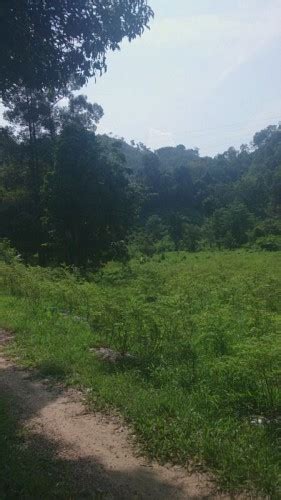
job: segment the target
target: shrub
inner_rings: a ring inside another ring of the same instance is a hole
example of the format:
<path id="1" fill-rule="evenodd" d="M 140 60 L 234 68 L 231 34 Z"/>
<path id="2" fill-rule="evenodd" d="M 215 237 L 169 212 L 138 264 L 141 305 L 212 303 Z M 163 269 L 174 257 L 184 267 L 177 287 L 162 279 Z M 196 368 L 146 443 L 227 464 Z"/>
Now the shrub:
<path id="1" fill-rule="evenodd" d="M 258 238 L 255 243 L 255 246 L 259 249 L 269 251 L 281 251 L 281 235 L 269 235 L 267 236 Z"/>

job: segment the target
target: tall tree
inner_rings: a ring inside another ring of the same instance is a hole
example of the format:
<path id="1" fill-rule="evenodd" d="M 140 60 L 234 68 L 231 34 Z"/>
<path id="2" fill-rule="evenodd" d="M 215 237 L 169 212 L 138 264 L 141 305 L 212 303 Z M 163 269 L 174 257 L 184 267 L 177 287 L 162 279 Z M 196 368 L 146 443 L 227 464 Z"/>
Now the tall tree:
<path id="1" fill-rule="evenodd" d="M 57 143 L 54 172 L 49 175 L 46 184 L 46 212 L 45 223 L 49 233 L 49 238 L 56 260 L 77 265 L 84 265 L 88 263 L 93 263 L 97 264 L 109 257 L 114 245 L 124 239 L 132 221 L 133 215 L 134 199 L 123 164 L 122 157 L 110 149 L 105 149 L 100 147 L 93 132 L 80 125 L 79 119 L 77 123 L 68 124 L 63 128 Z"/>

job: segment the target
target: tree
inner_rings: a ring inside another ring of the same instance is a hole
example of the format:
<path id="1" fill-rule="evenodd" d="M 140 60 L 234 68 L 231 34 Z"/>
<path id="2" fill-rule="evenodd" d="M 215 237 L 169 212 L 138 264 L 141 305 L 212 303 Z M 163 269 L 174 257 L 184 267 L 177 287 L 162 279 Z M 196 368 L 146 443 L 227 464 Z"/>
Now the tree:
<path id="1" fill-rule="evenodd" d="M 239 151 L 231 149 L 214 158 L 202 158 L 196 155 L 185 164 L 179 165 L 175 162 L 167 169 L 160 156 L 141 145 L 134 147 L 112 137 L 95 135 L 96 124 L 104 112 L 98 105 L 89 103 L 84 96 L 69 96 L 68 106 L 60 107 L 50 94 L 48 100 L 44 91 L 33 91 L 33 101 L 27 101 L 30 95 L 21 88 L 21 93 L 11 101 L 8 114 L 13 127 L 0 130 L 0 237 L 7 238 L 29 262 L 34 262 L 34 254 L 38 254 L 40 263 L 65 262 L 83 266 L 92 263 L 98 264 L 112 258 L 126 260 L 128 256 L 126 249 L 128 231 L 133 231 L 130 239 L 136 255 L 140 251 L 148 255 L 159 252 L 184 249 L 193 252 L 204 246 L 235 248 L 248 243 L 258 248 L 277 249 L 280 245 L 281 181 L 281 127 L 270 127 L 256 136 L 256 145 L 252 149 L 244 147 Z M 34 183 L 31 147 L 35 146 L 38 181 Z M 172 160 L 173 152 L 186 154 L 187 150 L 181 146 L 168 151 Z"/>
<path id="2" fill-rule="evenodd" d="M 69 95 L 68 105 L 62 108 L 58 107 L 52 93 L 45 93 L 41 91 L 28 92 L 24 89 L 20 89 L 18 96 L 12 95 L 5 116 L 14 126 L 16 133 L 13 139 L 8 130 L 3 130 L 0 139 L 0 154 L 3 158 L 0 178 L 6 185 L 2 197 L 1 216 L 4 232 L 3 236 L 9 237 L 26 256 L 38 253 L 40 263 L 45 262 L 46 247 L 41 245 L 48 239 L 42 223 L 45 209 L 42 193 L 47 174 L 53 171 L 55 154 L 58 138 L 64 128 L 74 124 L 82 129 L 95 131 L 96 124 L 103 114 L 102 108 L 96 104 L 89 103 L 86 97 Z M 13 149 L 13 155 L 8 152 Z"/>
<path id="3" fill-rule="evenodd" d="M 142 162 L 143 162 L 141 171 L 139 173 L 139 177 L 141 181 L 145 184 L 151 193 L 155 193 L 158 191 L 160 183 L 160 164 L 158 156 L 150 151 L 147 151 L 142 158 Z"/>
<path id="4" fill-rule="evenodd" d="M 56 112 L 57 117 L 58 127 L 64 127 L 68 125 L 74 124 L 79 125 L 87 130 L 92 131 L 96 131 L 96 126 L 98 122 L 99 122 L 103 115 L 103 111 L 102 107 L 95 103 L 91 103 L 87 101 L 87 96 L 81 95 L 75 96 L 70 93 L 68 104 L 66 107 L 56 109 L 57 113 Z"/>
<path id="5" fill-rule="evenodd" d="M 189 165 L 193 160 L 197 160 L 199 156 L 199 152 L 198 149 L 186 149 L 184 145 L 179 145 L 175 147 L 164 147 L 157 150 L 157 154 L 161 162 L 163 170 L 169 171 L 175 169 L 175 168 Z"/>
<path id="6" fill-rule="evenodd" d="M 134 197 L 124 170 L 123 164 L 112 151 L 101 149 L 93 132 L 81 126 L 78 119 L 77 123 L 67 124 L 63 129 L 58 140 L 56 151 L 54 172 L 48 175 L 46 186 L 46 209 L 45 224 L 49 233 L 49 240 L 54 251 L 55 260 L 81 266 L 91 263 L 98 264 L 114 254 L 117 242 L 124 240 L 134 215 Z"/>
<path id="7" fill-rule="evenodd" d="M 186 222 L 183 225 L 182 235 L 182 239 L 179 244 L 179 248 L 182 250 L 186 250 L 190 252 L 194 252 L 198 249 L 201 237 L 201 231 L 199 226 L 197 225 Z"/>
<path id="8" fill-rule="evenodd" d="M 45 133 L 49 132 L 53 138 L 55 134 L 53 115 L 53 109 L 56 103 L 55 97 L 52 92 L 45 93 L 41 91 L 31 91 L 25 88 L 18 87 L 17 92 L 9 91 L 5 94 L 4 102 L 6 109 L 4 116 L 14 127 L 15 133 L 22 143 L 29 144 L 25 149 L 28 157 L 28 162 L 30 186 L 35 204 L 39 204 L 40 178 L 40 169 L 39 165 L 41 161 L 38 149 L 38 139 Z"/>
<path id="9" fill-rule="evenodd" d="M 29 171 L 26 159 L 26 145 L 18 142 L 9 129 L 3 129 L 0 133 L 0 238 L 9 238 L 19 251 L 24 254 L 31 254 L 37 251 L 40 240 L 40 227 L 38 217 L 38 208 L 34 212 L 34 204 L 32 199 L 29 178 Z"/>
<path id="10" fill-rule="evenodd" d="M 248 231 L 254 226 L 254 219 L 252 215 L 244 204 L 235 201 L 232 205 L 216 210 L 213 215 L 211 220 L 211 224 L 219 247 L 225 247 L 230 249 L 239 247 L 248 241 Z"/>
<path id="11" fill-rule="evenodd" d="M 173 207 L 182 213 L 189 211 L 192 207 L 194 203 L 194 188 L 192 179 L 188 167 L 180 166 L 174 170 L 172 178 L 173 186 L 171 191 Z"/>
<path id="12" fill-rule="evenodd" d="M 89 77 L 106 70 L 106 51 L 119 49 L 121 40 L 126 37 L 129 41 L 142 34 L 153 14 L 152 10 L 147 4 L 147 0 L 68 0 L 2 0 L 0 8 L 0 95 L 4 95 L 7 90 L 20 86 L 34 90 L 67 88 L 72 83 L 79 87 L 85 84 Z"/>
<path id="13" fill-rule="evenodd" d="M 14 91 L 5 93 L 4 103 L 7 108 L 3 116 L 13 125 L 20 139 L 29 143 L 29 168 L 30 172 L 31 188 L 33 192 L 34 202 L 38 203 L 39 192 L 41 187 L 42 175 L 40 171 L 40 166 L 42 151 L 39 152 L 39 148 L 38 139 L 48 135 L 54 141 L 56 136 L 66 124 L 76 123 L 88 130 L 96 131 L 96 125 L 103 115 L 103 110 L 100 105 L 89 103 L 86 96 L 82 95 L 75 96 L 70 93 L 66 94 L 68 97 L 68 105 L 61 108 L 57 105 L 64 93 L 59 96 L 51 91 L 45 92 L 41 90 L 36 91 L 23 88 L 18 88 L 16 94 Z"/>

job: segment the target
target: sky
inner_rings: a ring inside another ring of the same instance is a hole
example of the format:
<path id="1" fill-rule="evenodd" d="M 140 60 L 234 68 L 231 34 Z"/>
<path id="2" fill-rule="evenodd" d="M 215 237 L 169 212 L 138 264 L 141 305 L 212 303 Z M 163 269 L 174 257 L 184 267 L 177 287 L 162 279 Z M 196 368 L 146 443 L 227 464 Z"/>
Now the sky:
<path id="1" fill-rule="evenodd" d="M 269 125 L 281 122 L 281 62 L 280 58 L 281 36 L 281 0 L 148 0 L 155 13 L 155 18 L 151 23 L 150 30 L 146 30 L 142 37 L 130 43 L 126 41 L 122 43 L 120 51 L 108 54 L 108 69 L 106 74 L 90 81 L 80 92 L 86 94 L 90 101 L 99 103 L 103 108 L 105 114 L 98 128 L 98 133 L 107 133 L 144 143 L 152 149 L 170 145 L 184 144 L 187 148 L 198 147 L 202 155 L 214 155 L 227 149 L 231 146 L 239 147 L 242 143 L 249 143 L 255 132 Z"/>
<path id="2" fill-rule="evenodd" d="M 188 147 L 198 147 L 203 155 L 214 155 L 232 146 L 238 147 L 243 143 L 250 142 L 255 132 L 281 119 L 281 0 L 150 0 L 149 3 L 156 14 L 150 28 L 143 36 L 130 44 L 126 42 L 122 44 L 121 51 L 110 54 L 108 58 L 108 72 L 95 82 L 91 81 L 83 92 L 103 106 L 105 114 L 98 129 L 100 133 L 111 133 L 129 140 L 141 141 L 153 149 L 164 146 L 182 144 Z"/>

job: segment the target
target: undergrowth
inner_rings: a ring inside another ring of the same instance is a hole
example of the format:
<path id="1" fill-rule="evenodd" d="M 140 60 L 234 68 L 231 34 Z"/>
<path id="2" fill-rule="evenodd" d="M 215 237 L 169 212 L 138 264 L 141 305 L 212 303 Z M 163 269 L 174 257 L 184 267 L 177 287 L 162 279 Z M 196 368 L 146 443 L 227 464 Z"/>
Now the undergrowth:
<path id="1" fill-rule="evenodd" d="M 242 251 L 195 254 L 177 253 L 166 254 L 165 258 L 155 257 L 146 262 L 132 261 L 127 266 L 111 263 L 98 273 L 83 278 L 77 270 L 27 267 L 17 261 L 1 262 L 1 302 L 0 325 L 15 330 L 17 339 L 10 349 L 26 366 L 36 367 L 45 375 L 57 377 L 69 384 L 86 388 L 94 407 L 115 406 L 133 424 L 143 449 L 158 460 L 204 467 L 215 472 L 223 488 L 234 491 L 246 490 L 276 497 L 280 496 L 280 413 L 281 345 L 280 338 L 281 316 L 281 253 L 256 253 Z M 132 355 L 112 364 L 99 360 L 92 349 L 103 346 Z"/>

